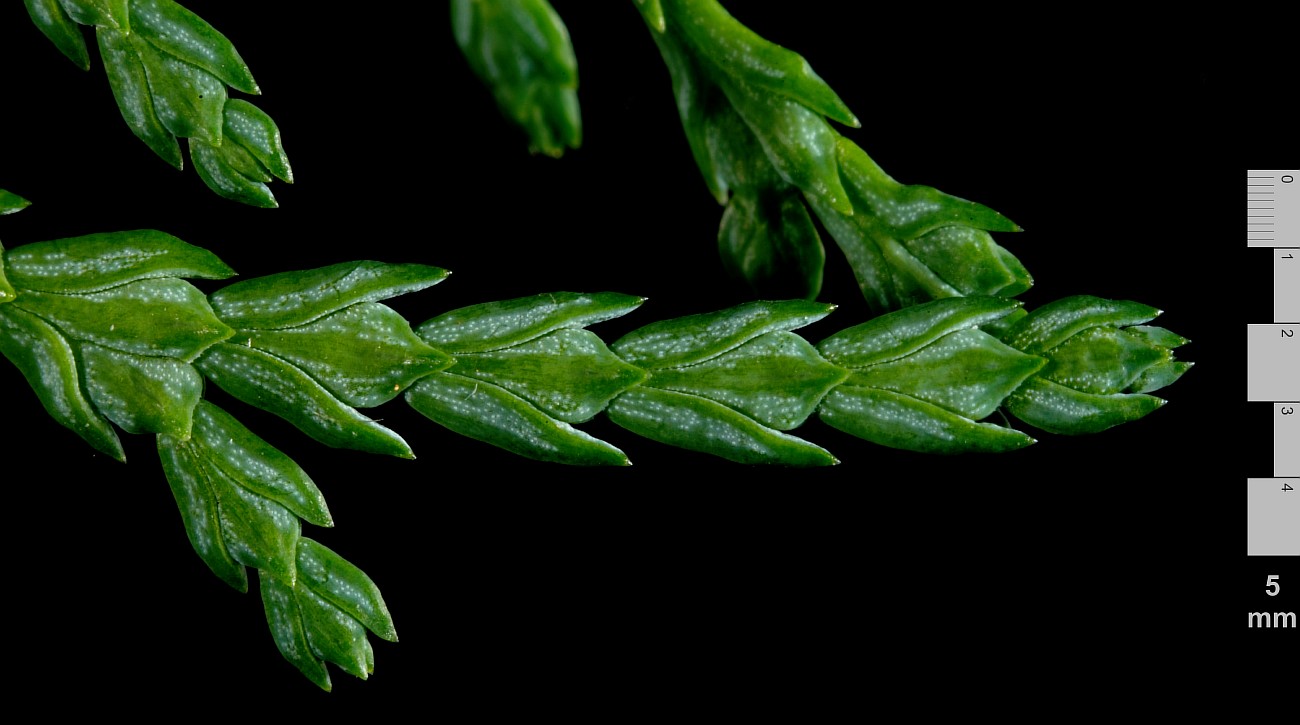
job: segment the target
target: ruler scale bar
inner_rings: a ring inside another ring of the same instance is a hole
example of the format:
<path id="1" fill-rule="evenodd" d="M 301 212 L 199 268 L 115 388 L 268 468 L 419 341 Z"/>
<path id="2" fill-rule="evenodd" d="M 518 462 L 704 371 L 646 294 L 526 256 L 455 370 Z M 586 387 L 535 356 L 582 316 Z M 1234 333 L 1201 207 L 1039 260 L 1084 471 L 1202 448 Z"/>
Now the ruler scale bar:
<path id="1" fill-rule="evenodd" d="M 1247 170 L 1247 204 L 1247 244 L 1251 247 L 1300 246 L 1300 170 Z"/>

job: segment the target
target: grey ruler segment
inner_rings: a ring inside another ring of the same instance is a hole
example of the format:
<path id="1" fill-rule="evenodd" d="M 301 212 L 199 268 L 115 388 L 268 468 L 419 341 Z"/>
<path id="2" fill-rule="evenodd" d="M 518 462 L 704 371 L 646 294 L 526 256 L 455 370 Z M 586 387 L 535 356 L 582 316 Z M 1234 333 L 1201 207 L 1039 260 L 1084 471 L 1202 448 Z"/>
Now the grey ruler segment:
<path id="1" fill-rule="evenodd" d="M 1247 479 L 1247 556 L 1300 556 L 1300 479 L 1295 478 Z"/>
<path id="2" fill-rule="evenodd" d="M 1274 475 L 1280 477 L 1291 477 L 1300 478 L 1300 401 L 1274 403 Z M 1300 527 L 1300 519 L 1294 523 Z"/>
<path id="3" fill-rule="evenodd" d="M 1300 400 L 1300 339 L 1300 324 L 1284 324 L 1247 324 L 1247 401 L 1266 402 Z"/>
<path id="4" fill-rule="evenodd" d="M 1300 170 L 1248 170 L 1246 181 L 1246 222 L 1248 247 L 1300 247 Z"/>
<path id="5" fill-rule="evenodd" d="M 1300 249 L 1274 249 L 1274 322 L 1283 323 L 1300 323 Z"/>

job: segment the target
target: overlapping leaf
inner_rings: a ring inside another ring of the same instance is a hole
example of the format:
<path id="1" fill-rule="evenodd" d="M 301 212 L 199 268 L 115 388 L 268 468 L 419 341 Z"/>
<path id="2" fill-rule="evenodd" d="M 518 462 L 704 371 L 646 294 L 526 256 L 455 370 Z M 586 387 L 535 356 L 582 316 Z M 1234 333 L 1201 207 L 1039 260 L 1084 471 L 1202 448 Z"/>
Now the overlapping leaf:
<path id="1" fill-rule="evenodd" d="M 105 71 L 118 106 L 130 130 L 165 161 L 180 170 L 184 163 L 178 139 L 188 139 L 189 154 L 202 180 L 218 195 L 255 206 L 272 207 L 279 205 L 267 184 L 275 177 L 292 184 L 293 178 L 276 126 L 269 116 L 246 101 L 228 99 L 227 87 L 255 95 L 261 91 L 233 44 L 210 24 L 172 0 L 24 0 L 34 24 L 74 63 L 89 70 L 88 54 L 78 24 L 93 26 Z"/>

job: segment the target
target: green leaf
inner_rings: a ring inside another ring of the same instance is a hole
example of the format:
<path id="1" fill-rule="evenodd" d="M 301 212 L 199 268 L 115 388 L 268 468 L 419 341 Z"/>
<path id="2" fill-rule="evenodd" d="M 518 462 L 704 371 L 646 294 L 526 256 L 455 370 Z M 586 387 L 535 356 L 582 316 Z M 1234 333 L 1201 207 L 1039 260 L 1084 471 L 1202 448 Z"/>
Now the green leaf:
<path id="1" fill-rule="evenodd" d="M 289 183 L 293 182 L 292 170 L 282 144 L 279 129 L 270 116 L 254 105 L 240 99 L 229 99 L 224 108 L 223 139 L 235 142 L 255 158 L 262 166 L 276 177 Z"/>
<path id="2" fill-rule="evenodd" d="M 529 134 L 531 151 L 559 157 L 566 147 L 577 148 L 581 143 L 581 123 L 577 97 L 577 65 L 567 30 L 558 15 L 544 0 L 517 0 L 507 3 L 490 3 L 453 0 L 451 7 L 453 31 L 457 43 L 473 70 L 491 89 L 502 112 Z"/>
<path id="3" fill-rule="evenodd" d="M 378 636 L 388 641 L 397 642 L 397 635 L 391 616 L 378 588 L 364 572 L 328 548 L 308 538 L 301 538 L 298 545 L 298 588 L 306 587 L 359 621 Z"/>
<path id="4" fill-rule="evenodd" d="M 1033 280 L 1017 259 L 995 243 L 988 232 L 968 226 L 952 225 L 937 228 L 901 243 L 907 259 L 916 265 L 909 271 L 917 281 L 934 279 L 933 288 L 941 285 L 961 295 L 990 295 L 1013 296 L 1029 289 Z M 931 295 L 936 297 L 940 294 L 936 289 Z"/>
<path id="5" fill-rule="evenodd" d="M 1133 393 L 1149 393 L 1172 384 L 1192 367 L 1195 363 L 1169 360 L 1160 362 L 1148 368 L 1131 383 L 1129 390 Z"/>
<path id="6" fill-rule="evenodd" d="M 250 94 L 259 94 L 260 90 L 243 60 L 227 38 L 198 16 L 170 0 L 130 0 L 132 30 L 157 48 L 189 64 L 203 69 L 232 87 Z"/>
<path id="7" fill-rule="evenodd" d="M 209 251 L 186 243 L 168 234 L 154 230 L 131 231 L 95 234 L 29 244 L 7 251 L 5 257 L 11 279 L 18 287 L 52 293 L 67 294 L 98 292 L 130 282 L 161 277 L 179 277 L 221 279 L 233 276 L 235 272 Z"/>
<path id="8" fill-rule="evenodd" d="M 931 299 L 961 295 L 1013 294 L 1024 290 L 1033 283 L 1023 265 L 982 231 L 1018 231 L 1017 225 L 987 207 L 944 194 L 930 187 L 900 185 L 885 174 L 856 144 L 841 138 L 838 142 L 841 172 L 852 203 L 853 213 L 847 215 L 813 196 L 807 199 L 846 255 L 869 305 L 878 310 L 896 309 Z"/>
<path id="9" fill-rule="evenodd" d="M 576 329 L 624 315 L 644 303 L 644 298 L 615 293 L 586 294 L 567 292 L 557 292 L 501 301 L 490 302 L 458 309 L 428 320 L 416 329 L 416 333 L 428 343 L 448 353 L 459 354 L 490 351 L 514 346 L 563 328 Z"/>
<path id="10" fill-rule="evenodd" d="M 333 521 L 322 494 L 302 468 L 286 455 L 251 432 L 232 416 L 213 404 L 203 401 L 195 408 L 191 444 L 208 461 L 245 489 L 279 503 L 301 518 L 320 526 L 333 526 Z"/>
<path id="11" fill-rule="evenodd" d="M 843 214 L 854 214 L 853 208 L 840 176 L 836 147 L 838 136 L 820 114 L 784 97 L 762 94 L 744 83 L 720 83 L 727 97 L 758 138 L 770 161 L 787 182 L 822 200 L 831 208 Z"/>
<path id="12" fill-rule="evenodd" d="M 286 329 L 249 331 L 236 338 L 236 342 L 244 342 L 284 360 L 301 369 L 345 403 L 358 407 L 375 407 L 394 398 L 418 378 L 450 366 L 453 359 L 416 338 L 407 321 L 391 309 L 379 303 L 367 302 L 351 306 L 305 325 Z"/>
<path id="13" fill-rule="evenodd" d="M 70 338 L 91 342 L 124 352 L 148 356 L 165 356 L 189 362 L 210 345 L 229 337 L 233 331 L 214 317 L 205 297 L 189 283 L 173 278 L 138 280 L 99 292 L 74 295 L 66 295 L 35 291 L 23 291 L 16 304 L 52 323 Z"/>
<path id="14" fill-rule="evenodd" d="M 645 373 L 614 355 L 597 336 L 586 330 L 560 329 L 543 336 L 505 349 L 456 356 L 453 373 L 495 384 L 523 398 L 554 418 L 570 423 L 579 423 L 589 420 L 602 410 L 615 395 L 645 379 Z"/>
<path id="15" fill-rule="evenodd" d="M 309 589 L 296 585 L 294 589 L 307 641 L 313 653 L 325 661 L 334 663 L 347 672 L 362 679 L 367 679 L 372 667 L 368 663 L 366 631 L 359 622 Z"/>
<path id="16" fill-rule="evenodd" d="M 309 270 L 280 273 L 232 284 L 211 295 L 210 301 L 218 316 L 233 326 L 246 330 L 287 328 L 308 323 L 349 306 L 363 302 L 376 301 L 424 289 L 444 280 L 450 273 L 444 269 L 420 264 L 388 264 L 371 261 L 355 261 Z"/>
<path id="17" fill-rule="evenodd" d="M 240 592 L 247 591 L 247 574 L 244 566 L 232 558 L 226 547 L 219 514 L 217 499 L 205 469 L 205 455 L 197 452 L 193 445 L 172 436 L 159 435 L 157 441 L 159 455 L 163 469 L 178 506 L 187 535 L 196 553 L 218 577 Z"/>
<path id="18" fill-rule="evenodd" d="M 266 183 L 271 180 L 271 176 L 250 153 L 237 143 L 227 141 L 216 147 L 200 138 L 191 138 L 188 142 L 190 157 L 199 176 L 212 191 L 225 198 L 259 208 L 278 208 L 278 203 Z"/>
<path id="19" fill-rule="evenodd" d="M 205 377 L 241 401 L 280 416 L 314 439 L 328 446 L 413 458 L 410 448 L 400 436 L 363 415 L 334 396 L 300 369 L 276 357 L 242 344 L 220 343 L 210 348 L 194 363 Z"/>
<path id="20" fill-rule="evenodd" d="M 637 6 L 649 26 L 653 29 L 661 33 L 666 29 L 665 21 L 662 8 L 658 0 L 635 0 Z"/>
<path id="21" fill-rule="evenodd" d="M 1007 410 L 1021 420 L 1041 429 L 1054 433 L 1071 435 L 1095 433 L 1120 424 L 1141 418 L 1163 405 L 1165 401 L 1154 396 L 1139 394 L 1096 395 L 1078 391 L 1048 380 L 1036 378 L 1029 381 L 1006 401 Z"/>
<path id="22" fill-rule="evenodd" d="M 189 438 L 194 408 L 202 397 L 203 379 L 192 366 L 169 358 L 137 356 L 86 343 L 80 346 L 81 359 L 84 363 L 86 391 L 97 408 L 112 421 L 129 433 L 147 433 L 168 434 L 182 439 Z"/>
<path id="23" fill-rule="evenodd" d="M 29 14 L 33 22 L 47 38 L 51 40 L 59 50 L 75 64 L 84 70 L 89 70 L 90 66 L 88 52 L 80 28 L 68 15 L 57 0 L 24 0 Z"/>
<path id="24" fill-rule="evenodd" d="M 975 421 L 918 399 L 881 389 L 841 385 L 827 395 L 818 410 L 819 417 L 832 427 L 871 442 L 889 447 L 927 453 L 1004 452 L 1034 444 L 1034 439 L 1013 429 Z"/>
<path id="25" fill-rule="evenodd" d="M 17 292 L 7 279 L 5 268 L 7 267 L 5 263 L 6 255 L 3 244 L 0 244 L 0 304 L 11 302 L 17 297 Z M 5 193 L 1 189 L 0 194 Z"/>
<path id="26" fill-rule="evenodd" d="M 104 27 L 97 27 L 96 36 L 107 77 L 122 116 L 133 133 L 166 162 L 179 170 L 183 167 L 183 160 L 177 140 L 159 118 L 144 66 L 134 45 L 126 34 Z"/>
<path id="27" fill-rule="evenodd" d="M 764 39 L 736 20 L 717 3 L 710 0 L 667 0 L 658 15 L 669 18 L 669 32 L 680 32 L 697 52 L 711 63 L 711 72 L 726 74 L 738 81 L 769 93 L 780 95 L 849 126 L 857 127 L 861 124 L 839 97 L 813 70 L 802 56 Z M 651 8 L 647 17 L 654 21 L 656 8 Z"/>
<path id="28" fill-rule="evenodd" d="M 204 465 L 206 477 L 216 498 L 220 524 L 227 549 L 233 559 L 245 565 L 269 571 L 285 581 L 294 581 L 296 577 L 295 548 L 300 535 L 301 525 L 297 516 L 276 502 L 245 489 L 224 473 L 219 466 Z"/>
<path id="29" fill-rule="evenodd" d="M 126 33 L 131 31 L 130 16 L 128 9 L 128 0 L 60 0 L 62 6 L 72 20 L 84 25 L 94 25 L 112 28 Z"/>
<path id="30" fill-rule="evenodd" d="M 1160 314 L 1160 310 L 1137 302 L 1110 300 L 1091 296 L 1081 295 L 1061 299 L 1042 306 L 1032 312 L 1009 331 L 1005 339 L 1008 344 L 1027 353 L 1041 354 L 1055 347 L 1085 329 L 1106 325 L 1113 326 L 1136 325 L 1153 319 Z"/>
<path id="31" fill-rule="evenodd" d="M 718 235 L 719 249 L 724 266 L 731 275 L 745 281 L 758 296 L 814 299 L 821 290 L 825 253 L 821 240 L 798 192 L 793 190 L 772 194 L 749 194 L 738 191 L 732 196 L 723 216 Z"/>
<path id="32" fill-rule="evenodd" d="M 722 311 L 693 315 L 650 324 L 629 333 L 611 345 L 611 349 L 624 360 L 643 368 L 652 370 L 698 363 L 721 354 L 767 332 L 797 329 L 823 318 L 835 308 L 831 305 L 801 300 L 752 302 Z"/>
<path id="33" fill-rule="evenodd" d="M 960 225 L 989 231 L 1008 232 L 1021 231 L 1017 224 L 987 206 L 949 195 L 927 186 L 900 184 L 886 174 L 857 144 L 841 136 L 837 142 L 842 174 L 855 199 L 855 206 L 889 229 L 895 239 L 914 239 L 925 233 L 945 226 Z"/>
<path id="34" fill-rule="evenodd" d="M 878 317 L 865 323 L 846 329 L 823 340 L 817 347 L 826 359 L 840 366 L 856 369 L 907 356 L 943 337 L 959 330 L 974 328 L 994 322 L 1016 311 L 1021 305 L 1018 301 L 989 297 L 964 297 L 937 300 Z"/>
<path id="35" fill-rule="evenodd" d="M 143 65 L 155 111 L 164 128 L 177 137 L 189 138 L 196 137 L 214 144 L 220 144 L 222 137 L 223 107 L 227 99 L 226 86 L 220 79 L 200 67 L 192 65 L 159 50 L 135 33 L 127 37 Z"/>
<path id="36" fill-rule="evenodd" d="M 125 463 L 125 456 L 116 432 L 91 403 L 81 387 L 77 361 L 71 346 L 56 329 L 35 315 L 18 309 L 16 305 L 0 306 L 0 352 L 19 369 L 51 417 L 80 436 L 95 449 Z"/>
<path id="37" fill-rule="evenodd" d="M 23 198 L 4 189 L 0 189 L 0 215 L 4 215 L 20 211 L 30 205 L 31 202 Z M 0 252 L 4 248 L 0 247 Z"/>
<path id="38" fill-rule="evenodd" d="M 407 391 L 406 400 L 411 407 L 437 423 L 459 434 L 497 446 L 531 459 L 576 465 L 628 465 L 627 457 L 618 449 L 544 413 L 523 399 L 493 384 L 441 371 L 423 378 Z"/>
<path id="39" fill-rule="evenodd" d="M 1152 344 L 1141 336 L 1113 327 L 1097 327 L 1080 332 L 1050 350 L 1051 363 L 1043 372 L 1041 377 L 1085 393 L 1107 395 L 1125 391 L 1146 370 L 1156 364 L 1171 361 L 1168 349 Z"/>
<path id="40" fill-rule="evenodd" d="M 801 439 L 769 428 L 726 406 L 694 395 L 640 386 L 618 396 L 608 405 L 607 414 L 611 421 L 639 435 L 665 444 L 719 456 L 740 463 L 797 466 L 817 466 L 832 465 L 839 462 L 828 451 Z"/>
<path id="41" fill-rule="evenodd" d="M 851 386 L 883 389 L 925 401 L 972 420 L 979 420 L 992 414 L 1007 396 L 1047 363 L 1047 359 L 1022 353 L 1002 343 L 992 336 L 977 329 L 966 329 L 951 333 L 904 357 L 878 363 L 855 370 L 846 383 Z"/>
<path id="42" fill-rule="evenodd" d="M 326 666 L 315 655 L 307 638 L 294 587 L 281 581 L 266 572 L 259 572 L 260 587 L 266 616 L 271 635 L 282 655 L 311 681 L 326 691 L 330 691 L 332 686 Z"/>
<path id="43" fill-rule="evenodd" d="M 717 125 L 716 117 L 721 114 L 737 115 L 727 102 L 721 90 L 706 75 L 690 52 L 671 34 L 667 33 L 661 28 L 651 34 L 670 72 L 674 95 L 685 134 L 693 156 L 711 193 L 720 204 L 727 204 L 728 182 L 714 159 L 715 150 L 709 145 L 710 130 Z M 653 30 L 654 17 L 648 19 Z M 660 16 L 658 22 L 664 22 Z M 746 131 L 752 138 L 752 132 Z"/>
<path id="44" fill-rule="evenodd" d="M 794 333 L 779 331 L 764 334 L 722 355 L 696 365 L 656 370 L 647 385 L 657 388 L 687 393 L 712 400 L 734 409 L 771 428 L 789 430 L 801 425 L 813 411 L 826 393 L 845 379 L 847 371 L 826 362 L 810 344 Z"/>

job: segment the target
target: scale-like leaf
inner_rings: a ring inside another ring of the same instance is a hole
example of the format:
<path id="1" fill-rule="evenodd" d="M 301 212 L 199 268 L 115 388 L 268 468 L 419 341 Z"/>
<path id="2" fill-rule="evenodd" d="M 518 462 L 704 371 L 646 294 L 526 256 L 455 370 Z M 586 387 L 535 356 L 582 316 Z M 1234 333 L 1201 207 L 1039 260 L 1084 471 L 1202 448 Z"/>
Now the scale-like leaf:
<path id="1" fill-rule="evenodd" d="M 204 457 L 242 487 L 279 503 L 307 521 L 320 526 L 333 526 L 333 521 L 322 494 L 304 470 L 286 455 L 251 432 L 232 416 L 213 404 L 203 400 L 194 411 L 191 445 L 203 451 Z"/>
<path id="2" fill-rule="evenodd" d="M 627 314 L 644 302 L 644 298 L 615 293 L 585 293 L 558 292 L 487 303 L 458 309 L 428 320 L 416 329 L 416 333 L 424 340 L 441 350 L 454 354 L 481 352 L 514 346 L 562 328 L 581 328 Z"/>
<path id="3" fill-rule="evenodd" d="M 829 425 L 850 434 L 877 444 L 895 448 L 928 453 L 1001 452 L 1025 447 L 1035 442 L 1033 438 L 1013 429 L 975 421 L 919 399 L 881 389 L 842 385 L 829 393 L 819 408 L 819 417 Z"/>
<path id="4" fill-rule="evenodd" d="M 658 388 L 688 393 L 727 405 L 769 427 L 779 430 L 789 430 L 801 425 L 816 408 L 825 394 L 845 379 L 849 371 L 826 362 L 810 344 L 794 333 L 779 331 L 764 334 L 722 355 L 696 365 L 656 370 L 647 385 Z"/>
<path id="5" fill-rule="evenodd" d="M 351 306 L 305 325 L 285 329 L 249 331 L 240 336 L 254 348 L 263 350 L 298 367 L 347 404 L 358 407 L 374 407 L 393 399 L 417 379 L 452 365 L 452 359 L 416 337 L 407 321 L 391 309 L 379 303 L 367 302 Z"/>
<path id="6" fill-rule="evenodd" d="M 283 656 L 313 683 L 327 691 L 331 690 L 332 684 L 325 664 L 315 656 L 307 637 L 294 588 L 266 572 L 259 572 L 260 588 L 266 617 L 272 637 Z"/>
<path id="7" fill-rule="evenodd" d="M 399 435 L 363 415 L 337 398 L 302 371 L 287 362 L 244 344 L 220 343 L 210 349 L 194 363 L 208 379 L 239 400 L 284 418 L 309 436 L 328 446 L 353 449 L 408 458 L 414 457 L 409 447 Z"/>
<path id="8" fill-rule="evenodd" d="M 576 465 L 628 465 L 627 456 L 617 448 L 546 414 L 523 399 L 491 383 L 440 371 L 424 378 L 407 390 L 406 399 L 410 406 L 437 423 L 457 433 L 500 447 L 527 458 Z"/>
<path id="9" fill-rule="evenodd" d="M 135 47 L 128 35 L 109 28 L 99 27 L 95 33 L 108 80 L 121 114 L 131 131 L 165 161 L 179 170 L 183 167 L 183 159 L 175 135 L 165 127 L 158 114 L 150 88 L 145 68 Z"/>
<path id="10" fill-rule="evenodd" d="M 94 407 L 80 386 L 77 360 L 72 347 L 59 331 L 38 317 L 13 305 L 0 306 L 0 352 L 17 367 L 29 383 L 51 417 L 80 436 L 95 449 L 120 461 L 125 462 L 124 452 L 114 429 Z"/>
<path id="11" fill-rule="evenodd" d="M 527 400 L 552 417 L 570 423 L 579 423 L 590 419 L 604 409 L 610 398 L 645 379 L 645 373 L 614 355 L 596 335 L 586 330 L 560 329 L 516 346 L 482 353 L 457 355 L 453 373 L 497 385 Z"/>
<path id="12" fill-rule="evenodd" d="M 250 94 L 258 94 L 260 90 L 243 60 L 227 38 L 198 16 L 170 0 L 130 0 L 131 29 L 157 48 L 189 64 L 203 69 L 230 86 Z"/>
<path id="13" fill-rule="evenodd" d="M 238 144 L 228 140 L 216 147 L 200 138 L 191 138 L 188 142 L 190 157 L 199 176 L 209 188 L 222 197 L 260 208 L 278 208 L 278 203 L 266 183 L 271 181 L 271 176 L 254 157 Z"/>
<path id="14" fill-rule="evenodd" d="M 310 588 L 314 592 L 359 621 L 378 636 L 389 641 L 397 642 L 397 634 L 390 614 L 377 586 L 365 573 L 330 549 L 309 538 L 301 538 L 298 547 L 298 586 Z"/>
<path id="15" fill-rule="evenodd" d="M 710 454 L 741 463 L 798 466 L 823 466 L 838 463 L 837 459 L 821 447 L 765 426 L 727 406 L 697 396 L 676 392 L 643 387 L 631 390 L 615 398 L 606 410 L 611 421 L 639 435 L 670 445 Z"/>
<path id="16" fill-rule="evenodd" d="M 220 144 L 222 139 L 223 108 L 227 98 L 226 85 L 218 78 L 207 71 L 159 50 L 135 33 L 127 37 L 144 68 L 154 109 L 163 126 L 173 135 L 183 138 L 197 137 L 214 144 Z"/>
<path id="17" fill-rule="evenodd" d="M 687 316 L 650 324 L 629 333 L 610 345 L 610 349 L 625 360 L 644 369 L 652 370 L 698 363 L 721 354 L 767 332 L 796 329 L 821 319 L 835 309 L 833 305 L 800 300 L 771 302 L 765 301 L 748 303 L 722 311 Z"/>
<path id="18" fill-rule="evenodd" d="M 194 408 L 201 398 L 203 390 L 202 376 L 190 365 L 167 357 L 146 357 L 122 352 L 84 342 L 80 347 L 81 358 L 84 363 L 86 391 L 98 410 L 127 432 L 167 434 L 183 439 L 190 436 Z"/>
<path id="19" fill-rule="evenodd" d="M 207 457 L 195 451 L 190 443 L 169 435 L 160 435 L 157 440 L 158 450 L 163 469 L 178 506 L 187 535 L 196 553 L 218 577 L 240 592 L 247 591 L 247 575 L 244 565 L 236 561 L 227 550 L 218 509 L 218 501 L 205 468 Z"/>
<path id="20" fill-rule="evenodd" d="M 124 352 L 148 356 L 165 356 L 188 362 L 212 344 L 229 337 L 234 332 L 214 316 L 203 294 L 191 285 L 175 278 L 139 280 L 94 293 L 70 295 L 24 290 L 16 304 L 57 326 L 68 337 L 101 345 Z"/>
<path id="21" fill-rule="evenodd" d="M 240 99 L 228 99 L 224 108 L 223 137 L 226 141 L 233 141 L 249 153 L 267 170 L 276 177 L 289 183 L 293 181 L 292 171 L 282 143 L 279 129 L 270 116 L 254 105 Z"/>
<path id="22" fill-rule="evenodd" d="M 83 70 L 88 70 L 90 66 L 87 48 L 79 26 L 65 11 L 58 0 L 24 0 L 29 14 L 33 22 L 47 38 L 51 40 L 62 53 Z"/>
<path id="23" fill-rule="evenodd" d="M 355 261 L 309 270 L 280 273 L 232 284 L 211 295 L 210 301 L 218 316 L 233 326 L 242 329 L 280 329 L 305 324 L 355 304 L 380 300 L 424 289 L 440 282 L 450 274 L 447 270 L 422 264 L 389 264 L 371 261 Z"/>
<path id="24" fill-rule="evenodd" d="M 1047 363 L 1047 359 L 1022 353 L 1002 343 L 992 336 L 977 329 L 967 329 L 953 332 L 906 356 L 856 369 L 846 382 L 849 386 L 883 389 L 925 401 L 972 420 L 980 420 L 993 413 L 1007 396 Z"/>
<path id="25" fill-rule="evenodd" d="M 211 252 L 184 242 L 169 234 L 153 230 L 130 231 L 94 234 L 27 244 L 5 252 L 4 258 L 11 280 L 21 288 L 61 294 L 72 294 L 96 292 L 139 280 L 166 277 L 222 279 L 234 276 L 235 272 Z"/>

